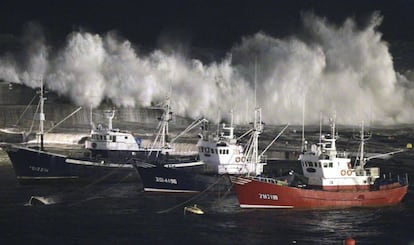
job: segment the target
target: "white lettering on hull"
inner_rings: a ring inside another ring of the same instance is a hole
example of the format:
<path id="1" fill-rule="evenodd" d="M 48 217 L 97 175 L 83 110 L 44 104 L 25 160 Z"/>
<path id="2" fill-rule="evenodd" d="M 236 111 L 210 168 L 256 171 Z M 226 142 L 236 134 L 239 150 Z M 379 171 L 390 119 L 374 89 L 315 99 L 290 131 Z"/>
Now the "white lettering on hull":
<path id="1" fill-rule="evenodd" d="M 278 195 L 274 194 L 263 193 L 259 193 L 259 197 L 260 199 L 269 200 L 279 200 Z"/>
<path id="2" fill-rule="evenodd" d="M 164 183 L 175 184 L 175 185 L 177 184 L 177 180 L 173 178 L 167 178 L 159 177 L 155 177 L 155 181 L 159 183 Z"/>
<path id="3" fill-rule="evenodd" d="M 42 172 L 46 173 L 50 171 L 46 168 L 38 167 L 34 166 L 30 166 L 28 167 L 32 170 L 30 171 L 37 172 Z"/>

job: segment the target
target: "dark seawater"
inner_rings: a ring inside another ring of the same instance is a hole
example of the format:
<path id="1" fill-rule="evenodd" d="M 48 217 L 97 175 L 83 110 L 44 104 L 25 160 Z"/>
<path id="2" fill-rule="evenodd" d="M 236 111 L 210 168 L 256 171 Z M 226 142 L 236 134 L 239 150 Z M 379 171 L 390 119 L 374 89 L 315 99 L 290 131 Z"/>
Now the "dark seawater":
<path id="1" fill-rule="evenodd" d="M 0 244 L 183 244 L 340 244 L 348 237 L 354 238 L 357 244 L 414 244 L 414 186 L 410 186 L 409 191 L 403 202 L 395 206 L 380 208 L 359 208 L 332 210 L 243 210 L 238 207 L 237 198 L 231 193 L 193 195 L 183 194 L 151 194 L 142 192 L 140 183 L 119 183 L 105 184 L 101 183 L 54 185 L 20 185 L 15 179 L 13 170 L 5 153 L 1 150 L 0 158 Z M 382 170 L 400 174 L 408 173 L 412 184 L 414 180 L 414 152 L 404 152 L 386 161 L 377 161 Z M 390 145 L 400 146 L 414 140 L 412 129 L 401 129 L 383 130 L 373 137 L 376 149 L 382 150 L 382 145 Z M 31 196 L 47 196 L 56 204 L 26 206 Z M 196 203 L 205 211 L 205 215 L 184 215 L 183 208 Z M 398 136 L 405 136 L 402 142 Z"/>

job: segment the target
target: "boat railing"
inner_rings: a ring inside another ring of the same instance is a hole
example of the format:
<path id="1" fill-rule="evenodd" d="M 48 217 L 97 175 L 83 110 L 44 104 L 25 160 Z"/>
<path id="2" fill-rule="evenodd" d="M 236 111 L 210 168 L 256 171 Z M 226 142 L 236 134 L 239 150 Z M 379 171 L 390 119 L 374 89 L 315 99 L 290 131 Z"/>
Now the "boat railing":
<path id="1" fill-rule="evenodd" d="M 255 176 L 257 177 L 254 177 L 254 179 L 259 181 L 262 182 L 273 184 L 280 185 L 288 185 L 288 182 L 286 181 L 279 180 L 272 178 L 259 176 Z"/>
<path id="2" fill-rule="evenodd" d="M 374 177 L 378 178 L 380 173 L 380 169 L 377 167 L 371 167 L 373 168 L 368 168 L 364 169 L 360 168 L 355 169 L 355 175 L 358 176 L 367 176 Z"/>
<path id="3" fill-rule="evenodd" d="M 337 157 L 344 158 L 348 158 L 349 154 L 347 152 L 343 151 L 344 152 L 337 152 Z"/>
<path id="4" fill-rule="evenodd" d="M 408 178 L 408 174 L 406 173 L 404 177 L 400 177 L 400 175 L 393 176 L 391 173 L 388 173 L 388 175 L 384 173 L 381 179 L 382 180 L 390 182 L 397 182 L 401 184 L 402 185 L 408 185 L 409 183 Z"/>

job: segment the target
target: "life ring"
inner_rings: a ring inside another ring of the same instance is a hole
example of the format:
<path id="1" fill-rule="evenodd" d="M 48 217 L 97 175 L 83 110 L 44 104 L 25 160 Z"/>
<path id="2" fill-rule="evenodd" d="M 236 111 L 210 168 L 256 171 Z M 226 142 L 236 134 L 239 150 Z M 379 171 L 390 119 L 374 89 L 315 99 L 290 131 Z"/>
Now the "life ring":
<path id="1" fill-rule="evenodd" d="M 246 160 L 246 157 L 242 157 L 241 160 L 243 162 L 247 161 Z"/>
<path id="2" fill-rule="evenodd" d="M 235 161 L 236 159 L 236 162 L 240 162 L 240 157 L 236 157 Z"/>
<path id="3" fill-rule="evenodd" d="M 341 175 L 344 176 L 346 175 L 346 170 L 341 170 Z"/>
<path id="4" fill-rule="evenodd" d="M 347 170 L 347 175 L 350 176 L 352 175 L 352 170 Z"/>

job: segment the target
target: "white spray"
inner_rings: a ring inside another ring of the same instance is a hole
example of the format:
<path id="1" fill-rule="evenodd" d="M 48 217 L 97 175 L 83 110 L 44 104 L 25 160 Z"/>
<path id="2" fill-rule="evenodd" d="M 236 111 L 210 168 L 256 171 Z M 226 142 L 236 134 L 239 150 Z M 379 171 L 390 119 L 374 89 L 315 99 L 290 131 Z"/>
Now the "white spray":
<path id="1" fill-rule="evenodd" d="M 34 81 L 40 77 L 44 78 L 47 88 L 63 95 L 69 96 L 75 104 L 82 106 L 97 106 L 105 99 L 109 99 L 116 105 L 121 107 L 148 106 L 163 99 L 171 90 L 174 112 L 195 118 L 204 116 L 214 121 L 218 110 L 225 111 L 233 110 L 235 123 L 246 123 L 246 110 L 253 112 L 253 108 L 246 108 L 254 98 L 254 64 L 257 57 L 257 104 L 263 108 L 263 120 L 268 123 L 277 124 L 289 123 L 300 124 L 302 120 L 302 101 L 306 94 L 306 122 L 318 124 L 320 112 L 329 113 L 336 112 L 338 123 L 358 125 L 362 120 L 378 122 L 384 124 L 409 123 L 414 121 L 414 103 L 410 100 L 414 94 L 410 79 L 395 71 L 387 43 L 381 39 L 381 33 L 376 30 L 383 18 L 375 13 L 368 24 L 362 28 L 358 27 L 352 19 L 348 19 L 340 26 L 334 26 L 323 19 L 310 14 L 304 16 L 304 26 L 308 33 L 307 39 L 291 37 L 286 39 L 275 38 L 260 32 L 244 38 L 230 50 L 224 59 L 208 64 L 187 57 L 178 51 L 166 52 L 155 50 L 147 55 L 140 55 L 130 42 L 110 33 L 103 36 L 86 32 L 75 32 L 68 36 L 65 46 L 51 55 L 43 41 L 36 43 L 36 49 L 27 50 L 28 62 L 20 63 L 12 56 L 0 57 L 0 79 L 15 83 L 23 83 L 36 88 Z"/>

